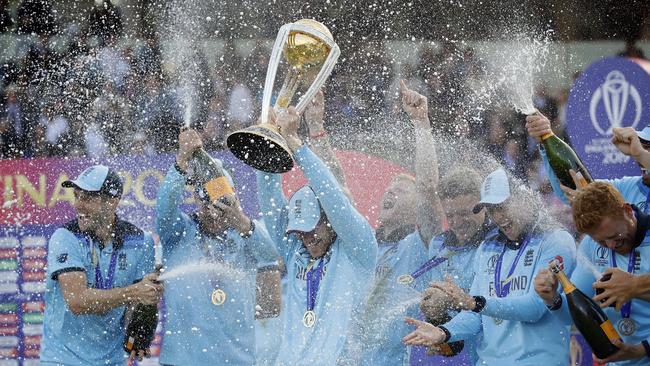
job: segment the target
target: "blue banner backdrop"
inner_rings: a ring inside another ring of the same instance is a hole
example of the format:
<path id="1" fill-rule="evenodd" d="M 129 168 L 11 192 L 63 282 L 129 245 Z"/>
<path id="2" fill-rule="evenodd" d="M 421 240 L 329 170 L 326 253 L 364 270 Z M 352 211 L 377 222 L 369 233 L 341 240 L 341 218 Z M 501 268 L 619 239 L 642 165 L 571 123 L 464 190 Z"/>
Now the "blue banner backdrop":
<path id="1" fill-rule="evenodd" d="M 632 159 L 619 152 L 611 142 L 612 128 L 619 127 L 632 127 L 640 131 L 650 123 L 650 79 L 646 61 L 617 57 L 602 59 L 592 64 L 576 79 L 570 92 L 566 115 L 567 129 L 574 149 L 594 178 L 608 179 L 629 176 L 641 175 L 639 169 Z"/>

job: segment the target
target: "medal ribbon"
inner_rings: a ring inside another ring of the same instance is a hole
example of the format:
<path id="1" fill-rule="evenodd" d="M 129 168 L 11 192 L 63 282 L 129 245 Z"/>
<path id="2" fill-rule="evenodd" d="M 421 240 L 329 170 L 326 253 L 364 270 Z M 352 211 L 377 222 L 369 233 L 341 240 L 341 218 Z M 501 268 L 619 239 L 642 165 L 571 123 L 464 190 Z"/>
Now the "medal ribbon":
<path id="1" fill-rule="evenodd" d="M 634 275 L 634 268 L 636 260 L 636 253 L 634 248 L 629 255 L 628 265 L 627 272 Z M 621 309 L 621 316 L 624 318 L 629 318 L 631 314 L 631 300 L 625 303 Z M 611 250 L 612 263 L 614 268 L 617 268 L 616 258 L 614 250 Z"/>
<path id="2" fill-rule="evenodd" d="M 103 278 L 103 276 L 100 265 L 100 261 L 96 253 L 95 244 L 91 239 L 92 253 L 92 257 L 95 267 L 95 288 L 100 289 L 112 289 L 113 285 L 114 275 L 116 267 L 118 250 L 114 248 L 111 257 L 108 270 L 108 274 L 106 279 Z"/>
<path id="3" fill-rule="evenodd" d="M 524 241 L 517 254 L 510 268 L 506 279 L 508 282 L 502 286 L 501 279 L 501 270 L 503 259 L 505 253 L 508 249 L 505 245 L 497 261 L 495 268 L 495 273 L 494 284 L 497 296 L 501 298 L 505 297 L 509 294 L 510 284 L 509 280 L 516 268 L 519 261 L 527 246 L 532 238 L 532 235 L 529 235 Z"/>
<path id="4" fill-rule="evenodd" d="M 444 257 L 434 256 L 423 264 L 420 267 L 410 274 L 411 278 L 416 279 L 425 273 L 441 264 L 449 258 Z M 444 250 L 447 245 L 443 243 L 440 249 L 440 252 Z"/>
<path id="5" fill-rule="evenodd" d="M 307 289 L 307 311 L 313 311 L 315 307 L 316 303 L 316 299 L 319 288 L 321 278 L 326 259 L 322 258 L 320 262 L 316 268 L 312 268 L 308 271 L 306 275 Z"/>

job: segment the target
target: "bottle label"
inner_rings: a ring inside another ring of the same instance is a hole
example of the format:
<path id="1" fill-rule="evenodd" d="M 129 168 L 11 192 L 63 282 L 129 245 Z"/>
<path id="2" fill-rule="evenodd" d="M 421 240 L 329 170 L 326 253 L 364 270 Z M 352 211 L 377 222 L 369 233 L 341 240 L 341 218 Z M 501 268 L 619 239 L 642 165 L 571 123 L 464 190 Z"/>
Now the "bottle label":
<path id="1" fill-rule="evenodd" d="M 608 319 L 600 325 L 601 328 L 604 332 L 610 341 L 620 340 L 620 337 L 618 333 L 613 326 L 610 320 Z"/>
<path id="2" fill-rule="evenodd" d="M 454 355 L 455 354 L 451 347 L 448 343 L 445 343 L 438 346 L 439 350 L 439 354 L 445 356 L 449 357 Z"/>
<path id="3" fill-rule="evenodd" d="M 212 201 L 216 201 L 220 198 L 227 194 L 234 194 L 234 190 L 229 183 L 227 178 L 224 175 L 215 179 L 211 180 L 205 184 L 205 189 L 209 196 Z"/>
<path id="4" fill-rule="evenodd" d="M 134 345 L 135 341 L 134 337 L 130 336 L 128 338 L 127 344 L 126 346 L 127 350 L 133 350 Z"/>
<path id="5" fill-rule="evenodd" d="M 554 135 L 555 134 L 551 132 L 546 134 L 542 136 L 541 135 L 541 140 L 543 141 Z"/>

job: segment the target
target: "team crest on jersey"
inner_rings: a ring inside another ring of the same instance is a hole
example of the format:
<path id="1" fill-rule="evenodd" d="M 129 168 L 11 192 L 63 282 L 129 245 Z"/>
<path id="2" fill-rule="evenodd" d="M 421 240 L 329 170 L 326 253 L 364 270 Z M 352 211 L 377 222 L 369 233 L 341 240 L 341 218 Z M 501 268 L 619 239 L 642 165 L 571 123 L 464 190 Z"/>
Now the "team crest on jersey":
<path id="1" fill-rule="evenodd" d="M 534 249 L 528 249 L 525 255 L 524 260 L 524 266 L 530 266 L 533 264 L 534 256 Z"/>
<path id="2" fill-rule="evenodd" d="M 496 264 L 499 257 L 499 254 L 494 254 L 488 259 L 487 268 L 487 272 L 490 273 L 494 273 L 495 271 Z"/>
<path id="3" fill-rule="evenodd" d="M 601 266 L 605 266 L 609 265 L 610 261 L 609 258 L 610 254 L 610 250 L 607 248 L 600 246 L 596 249 L 595 258 L 596 264 Z"/>
<path id="4" fill-rule="evenodd" d="M 57 256 L 57 262 L 61 263 L 65 263 L 67 261 L 68 253 L 62 253 Z"/>

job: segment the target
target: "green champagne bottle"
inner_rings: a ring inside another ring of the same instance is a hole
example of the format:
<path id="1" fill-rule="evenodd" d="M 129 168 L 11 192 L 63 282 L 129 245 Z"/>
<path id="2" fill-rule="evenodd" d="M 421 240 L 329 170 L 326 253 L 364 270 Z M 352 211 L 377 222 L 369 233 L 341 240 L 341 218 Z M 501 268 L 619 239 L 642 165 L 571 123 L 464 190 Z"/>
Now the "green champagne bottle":
<path id="1" fill-rule="evenodd" d="M 158 312 L 157 305 L 152 305 L 136 304 L 138 305 L 128 307 L 125 316 L 126 331 L 123 346 L 126 353 L 129 354 L 133 351 L 146 351 L 149 347 L 155 335 L 158 319 Z"/>
<path id="2" fill-rule="evenodd" d="M 227 203 L 229 202 L 221 199 L 228 194 L 234 194 L 234 190 L 224 173 L 220 164 L 214 159 L 202 148 L 195 151 L 193 156 L 189 163 L 189 172 L 192 182 L 197 188 L 197 193 L 201 199 L 207 202 L 214 203 L 221 200 Z"/>
<path id="3" fill-rule="evenodd" d="M 550 165 L 561 184 L 576 190 L 576 186 L 568 170 L 573 169 L 576 173 L 580 172 L 586 181 L 586 183 L 591 183 L 593 180 L 590 174 L 580 159 L 569 145 L 552 133 L 549 133 L 541 137 L 543 146 L 547 156 Z"/>
<path id="4" fill-rule="evenodd" d="M 596 356 L 601 359 L 607 358 L 619 350 L 612 342 L 616 340 L 620 341 L 620 337 L 618 333 L 599 305 L 574 286 L 563 271 L 561 258 L 557 258 L 548 265 L 561 284 L 567 300 L 570 314 L 576 327 L 583 336 Z"/>

